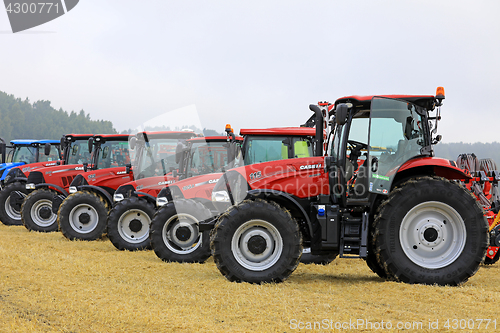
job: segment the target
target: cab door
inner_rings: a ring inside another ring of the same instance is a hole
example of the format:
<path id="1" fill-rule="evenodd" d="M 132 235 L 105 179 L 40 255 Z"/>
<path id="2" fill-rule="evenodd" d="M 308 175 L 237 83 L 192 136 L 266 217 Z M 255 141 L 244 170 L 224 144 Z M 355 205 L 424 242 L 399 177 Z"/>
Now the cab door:
<path id="1" fill-rule="evenodd" d="M 389 194 L 395 176 L 400 166 L 411 158 L 422 155 L 429 140 L 425 134 L 425 126 L 427 126 L 424 120 L 425 110 L 413 104 L 406 101 L 380 97 L 373 97 L 371 104 L 369 134 L 369 192 L 379 194 Z"/>

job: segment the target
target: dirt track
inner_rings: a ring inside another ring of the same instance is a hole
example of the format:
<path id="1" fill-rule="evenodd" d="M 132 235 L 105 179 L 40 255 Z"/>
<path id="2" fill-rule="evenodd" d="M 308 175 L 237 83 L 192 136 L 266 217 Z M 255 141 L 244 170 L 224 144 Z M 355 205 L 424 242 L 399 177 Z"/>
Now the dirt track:
<path id="1" fill-rule="evenodd" d="M 498 314 L 500 265 L 483 266 L 475 276 L 461 287 L 444 287 L 412 285 L 384 281 L 373 274 L 361 260 L 337 259 L 329 266 L 300 266 L 286 282 L 281 284 L 257 285 L 230 283 L 220 275 L 212 260 L 203 265 L 169 264 L 160 261 L 153 252 L 119 252 L 107 240 L 92 242 L 69 242 L 60 233 L 44 234 L 29 232 L 23 227 L 0 226 L 0 332 L 165 332 L 169 331 L 258 332 L 295 332 L 300 327 L 321 328 L 326 331 L 344 326 L 344 331 L 354 327 L 361 332 L 370 324 L 374 328 L 391 325 L 393 330 L 405 324 L 412 331 L 437 331 L 428 327 L 431 323 L 443 329 L 448 318 L 450 326 L 471 325 L 482 330 L 486 327 L 486 319 L 494 320 Z M 495 331 L 493 321 L 489 323 L 488 331 Z M 500 329 L 500 319 L 496 325 Z"/>

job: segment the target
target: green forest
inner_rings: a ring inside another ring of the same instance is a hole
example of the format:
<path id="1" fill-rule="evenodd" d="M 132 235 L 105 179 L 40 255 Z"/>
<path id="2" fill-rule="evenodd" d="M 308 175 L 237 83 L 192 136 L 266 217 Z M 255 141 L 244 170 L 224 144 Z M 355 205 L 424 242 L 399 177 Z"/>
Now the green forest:
<path id="1" fill-rule="evenodd" d="M 89 115 L 82 110 L 77 113 L 73 111 L 68 112 L 61 109 L 57 110 L 52 107 L 50 101 L 39 101 L 31 103 L 28 98 L 24 100 L 0 91 L 0 136 L 8 142 L 13 139 L 60 139 L 63 134 L 74 133 L 93 133 L 112 134 L 116 132 L 111 121 L 97 120 L 91 120 Z"/>

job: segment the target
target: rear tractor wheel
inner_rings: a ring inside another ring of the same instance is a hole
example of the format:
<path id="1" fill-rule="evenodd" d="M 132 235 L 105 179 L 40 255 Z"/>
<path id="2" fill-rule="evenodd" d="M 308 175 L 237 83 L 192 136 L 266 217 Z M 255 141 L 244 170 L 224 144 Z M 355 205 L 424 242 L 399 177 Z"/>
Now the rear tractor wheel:
<path id="1" fill-rule="evenodd" d="M 383 266 L 388 277 L 402 282 L 411 283 L 449 285 L 459 285 L 475 274 L 485 255 L 488 244 L 488 225 L 481 208 L 473 196 L 461 186 L 444 179 L 425 177 L 407 182 L 389 196 L 375 221 L 375 249 L 379 262 Z"/>

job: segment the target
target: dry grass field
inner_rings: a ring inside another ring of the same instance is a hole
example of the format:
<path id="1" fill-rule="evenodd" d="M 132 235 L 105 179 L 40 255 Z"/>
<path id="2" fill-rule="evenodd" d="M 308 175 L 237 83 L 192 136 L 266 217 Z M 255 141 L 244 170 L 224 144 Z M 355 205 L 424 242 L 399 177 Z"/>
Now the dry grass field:
<path id="1" fill-rule="evenodd" d="M 481 267 L 478 273 L 461 287 L 446 287 L 411 285 L 385 281 L 375 276 L 361 260 L 337 259 L 328 266 L 301 265 L 284 284 L 257 285 L 230 283 L 221 276 L 212 260 L 204 264 L 168 264 L 160 261 L 152 251 L 136 252 L 121 252 L 116 250 L 108 240 L 92 242 L 69 242 L 59 233 L 45 234 L 29 232 L 23 227 L 8 227 L 0 224 L 0 332 L 207 332 L 285 332 L 308 331 L 332 331 L 343 326 L 343 331 L 369 331 L 369 324 L 374 329 L 391 325 L 393 331 L 406 327 L 406 331 L 437 331 L 429 328 L 429 322 L 441 332 L 448 318 L 450 325 L 470 331 L 465 325 L 477 327 L 481 323 L 480 331 L 485 331 L 487 319 L 495 320 L 498 314 L 500 265 Z M 493 320 L 487 330 L 495 331 Z M 500 329 L 500 319 L 496 325 Z"/>

